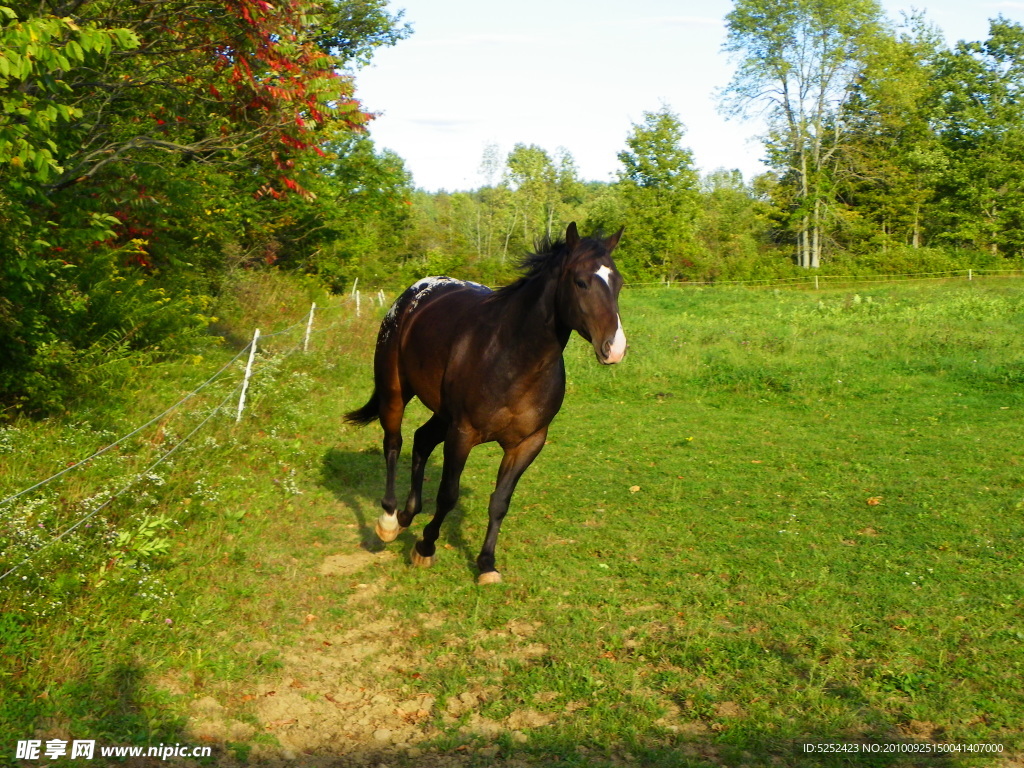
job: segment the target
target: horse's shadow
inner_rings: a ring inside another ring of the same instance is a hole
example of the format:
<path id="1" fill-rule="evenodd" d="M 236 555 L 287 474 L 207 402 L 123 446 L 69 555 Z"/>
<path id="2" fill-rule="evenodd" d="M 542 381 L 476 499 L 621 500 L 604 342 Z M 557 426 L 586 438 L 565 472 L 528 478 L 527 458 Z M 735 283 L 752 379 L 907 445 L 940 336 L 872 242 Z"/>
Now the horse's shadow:
<path id="1" fill-rule="evenodd" d="M 384 461 L 380 451 L 347 451 L 332 447 L 322 457 L 320 484 L 351 511 L 355 522 L 359 527 L 360 547 L 369 552 L 381 552 L 387 548 L 374 531 L 374 526 L 381 509 L 378 500 L 384 489 Z M 441 474 L 440 462 L 428 461 L 423 491 L 424 509 L 415 519 L 411 527 L 397 538 L 393 544 L 401 544 L 404 561 L 411 564 L 412 549 L 419 536 L 419 531 L 433 516 L 437 481 Z M 476 573 L 476 553 L 463 534 L 464 508 L 461 501 L 446 517 L 441 529 L 440 544 L 460 552 L 470 573 Z M 400 466 L 396 489 L 401 507 L 408 490 L 409 468 Z M 472 490 L 462 487 L 461 498 L 472 496 Z"/>

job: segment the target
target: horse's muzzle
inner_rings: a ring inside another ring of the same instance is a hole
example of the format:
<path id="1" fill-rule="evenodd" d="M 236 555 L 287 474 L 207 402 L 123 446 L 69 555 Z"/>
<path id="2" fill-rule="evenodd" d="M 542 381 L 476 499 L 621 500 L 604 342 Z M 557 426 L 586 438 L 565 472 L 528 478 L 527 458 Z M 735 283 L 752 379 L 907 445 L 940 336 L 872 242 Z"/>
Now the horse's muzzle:
<path id="1" fill-rule="evenodd" d="M 627 342 L 621 323 L 621 319 L 617 316 L 618 325 L 615 334 L 611 339 L 607 339 L 598 349 L 595 343 L 595 349 L 599 362 L 606 365 L 616 364 L 622 360 L 626 352 Z"/>

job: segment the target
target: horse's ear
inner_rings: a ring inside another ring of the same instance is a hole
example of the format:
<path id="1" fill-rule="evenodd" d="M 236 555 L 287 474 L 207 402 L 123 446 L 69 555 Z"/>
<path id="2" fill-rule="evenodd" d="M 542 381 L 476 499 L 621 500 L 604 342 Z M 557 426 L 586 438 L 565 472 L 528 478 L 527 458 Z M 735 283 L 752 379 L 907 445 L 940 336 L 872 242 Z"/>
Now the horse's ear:
<path id="1" fill-rule="evenodd" d="M 620 230 L 606 240 L 606 242 L 609 251 L 612 251 L 617 245 L 624 231 L 624 225 Z"/>
<path id="2" fill-rule="evenodd" d="M 576 222 L 571 222 L 568 226 L 566 232 L 566 243 L 570 252 L 578 245 L 580 238 L 578 232 Z"/>

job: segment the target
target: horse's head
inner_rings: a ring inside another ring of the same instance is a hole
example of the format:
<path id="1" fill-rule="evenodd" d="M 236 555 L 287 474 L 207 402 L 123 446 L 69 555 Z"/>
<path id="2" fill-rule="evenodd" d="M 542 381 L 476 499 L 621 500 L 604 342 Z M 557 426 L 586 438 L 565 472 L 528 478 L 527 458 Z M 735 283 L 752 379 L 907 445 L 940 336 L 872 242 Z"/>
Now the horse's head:
<path id="1" fill-rule="evenodd" d="M 611 256 L 622 234 L 622 229 L 607 239 L 580 237 L 575 223 L 570 223 L 566 233 L 567 253 L 564 260 L 558 289 L 560 310 L 563 322 L 592 344 L 598 360 L 603 364 L 613 364 L 621 361 L 626 351 L 626 340 L 618 313 L 618 297 L 623 281 Z"/>

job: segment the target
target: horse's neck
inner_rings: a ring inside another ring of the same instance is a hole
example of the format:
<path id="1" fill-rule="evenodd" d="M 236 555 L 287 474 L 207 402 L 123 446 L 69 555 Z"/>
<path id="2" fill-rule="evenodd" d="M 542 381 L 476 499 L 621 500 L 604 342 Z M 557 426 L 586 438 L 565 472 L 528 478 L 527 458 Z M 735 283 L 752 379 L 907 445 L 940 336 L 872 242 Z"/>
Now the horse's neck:
<path id="1" fill-rule="evenodd" d="M 556 304 L 557 282 L 553 280 L 538 280 L 525 286 L 511 300 L 504 317 L 507 324 L 504 330 L 516 343 L 521 358 L 535 360 L 540 365 L 547 363 L 557 366 L 572 331 L 560 322 Z"/>

